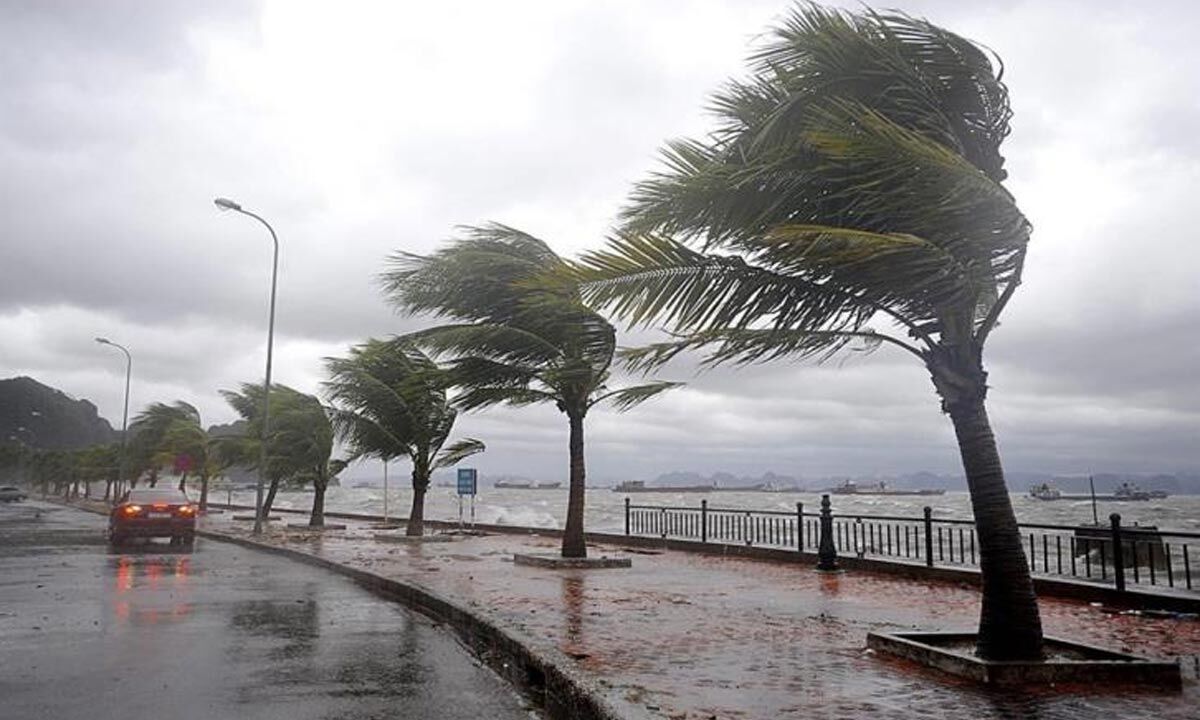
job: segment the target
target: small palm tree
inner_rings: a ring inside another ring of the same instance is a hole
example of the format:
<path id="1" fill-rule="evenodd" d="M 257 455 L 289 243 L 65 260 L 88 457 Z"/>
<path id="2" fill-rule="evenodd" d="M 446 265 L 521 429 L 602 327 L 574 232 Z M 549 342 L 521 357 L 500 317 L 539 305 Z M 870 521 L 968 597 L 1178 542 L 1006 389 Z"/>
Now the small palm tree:
<path id="1" fill-rule="evenodd" d="M 1019 283 L 1031 227 L 1001 183 L 1006 177 L 999 146 L 1010 130 L 1008 95 L 986 54 L 974 44 L 928 22 L 900 14 L 852 13 L 805 5 L 792 12 L 752 60 L 753 78 L 731 84 L 713 101 L 721 126 L 710 140 L 673 142 L 666 152 L 667 169 L 636 187 L 624 229 L 607 250 L 584 258 L 585 297 L 635 323 L 658 319 L 678 337 L 630 354 L 634 366 L 653 368 L 687 348 L 707 348 L 710 363 L 764 361 L 783 357 L 824 359 L 846 348 L 872 349 L 885 343 L 912 355 L 926 367 L 957 434 L 980 540 L 983 592 L 978 652 L 986 658 L 1005 660 L 1040 657 L 1043 636 L 1035 595 L 985 405 L 987 378 L 982 359 L 984 345 Z M 880 321 L 897 332 L 874 329 Z"/>
<path id="2" fill-rule="evenodd" d="M 144 472 L 149 473 L 151 486 L 156 484 L 159 470 L 165 466 L 172 466 L 180 470 L 180 490 L 185 489 L 188 475 L 198 477 L 200 481 L 199 505 L 202 511 L 207 510 L 209 483 L 227 470 L 236 459 L 227 448 L 229 438 L 212 438 L 202 425 L 200 413 L 195 407 L 183 401 L 177 401 L 173 404 L 153 403 L 137 416 L 131 426 L 133 437 L 129 447 L 133 462 L 135 481 Z"/>
<path id="3" fill-rule="evenodd" d="M 134 460 L 135 475 L 139 476 L 143 472 L 148 472 L 155 483 L 161 467 L 174 465 L 179 456 L 166 442 L 167 433 L 174 427 L 178 436 L 180 427 L 193 427 L 202 430 L 200 412 L 192 405 L 182 400 L 171 404 L 157 402 L 150 404 L 134 418 L 129 428 L 133 438 L 130 444 L 131 454 Z M 183 463 L 184 470 L 180 472 L 179 489 L 183 492 L 190 471 L 191 459 Z"/>
<path id="4" fill-rule="evenodd" d="M 395 307 L 409 313 L 427 313 L 457 322 L 410 335 L 409 339 L 437 357 L 447 358 L 451 382 L 461 390 L 455 404 L 468 411 L 502 403 L 517 406 L 551 402 L 569 419 L 570 480 L 567 518 L 562 545 L 562 557 L 586 558 L 583 517 L 585 481 L 584 420 L 590 408 L 608 399 L 619 409 L 626 410 L 677 384 L 658 382 L 614 390 L 606 386 L 616 346 L 614 326 L 582 303 L 575 285 L 547 278 L 562 278 L 568 266 L 540 239 L 500 224 L 466 229 L 464 237 L 429 256 L 401 253 L 391 256 L 391 270 L 383 275 L 384 288 Z"/>
<path id="5" fill-rule="evenodd" d="M 271 412 L 269 433 L 267 438 L 266 473 L 270 486 L 263 507 L 263 516 L 268 515 L 281 482 L 313 485 L 314 495 L 309 524 L 315 527 L 323 527 L 325 498 L 329 483 L 345 468 L 346 462 L 332 459 L 334 433 L 327 410 L 317 398 L 281 384 L 273 384 L 271 390 Z M 222 395 L 247 423 L 247 435 L 237 439 L 240 449 L 229 453 L 249 460 L 252 467 L 257 463 L 263 387 L 257 384 L 244 383 L 238 392 L 222 390 Z"/>
<path id="6" fill-rule="evenodd" d="M 447 375 L 427 356 L 409 342 L 399 339 L 387 341 L 371 339 L 351 349 L 347 358 L 327 358 L 326 365 L 331 379 L 324 383 L 326 394 L 334 405 L 332 420 L 339 437 L 350 449 L 352 458 L 374 457 L 387 462 L 399 457 L 408 457 L 412 463 L 413 500 L 405 535 L 418 536 L 423 534 L 424 503 L 432 471 L 453 465 L 486 448 L 481 441 L 468 438 L 444 447 L 458 414 L 448 400 L 446 391 Z"/>

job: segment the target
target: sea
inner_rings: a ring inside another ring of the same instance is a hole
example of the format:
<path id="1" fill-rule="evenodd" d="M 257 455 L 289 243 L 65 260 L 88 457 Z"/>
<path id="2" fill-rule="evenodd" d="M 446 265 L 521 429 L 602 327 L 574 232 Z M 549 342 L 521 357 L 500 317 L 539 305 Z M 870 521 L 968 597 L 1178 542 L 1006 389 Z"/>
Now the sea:
<path id="1" fill-rule="evenodd" d="M 545 490 L 480 487 L 478 496 L 460 498 L 453 487 L 430 487 L 426 499 L 426 518 L 449 521 L 471 521 L 473 511 L 475 522 L 555 529 L 564 526 L 567 507 L 566 485 L 559 489 Z M 706 499 L 710 509 L 796 511 L 796 503 L 803 503 L 805 513 L 819 511 L 821 492 L 659 492 L 630 494 L 599 487 L 586 489 L 585 527 L 594 531 L 623 531 L 625 497 L 629 497 L 634 505 L 685 507 L 699 507 L 701 499 Z M 968 493 L 950 491 L 940 496 L 913 496 L 831 495 L 833 514 L 881 515 L 920 518 L 925 506 L 931 507 L 935 519 L 972 519 Z M 1120 513 L 1122 525 L 1150 525 L 1162 530 L 1200 532 L 1200 495 L 1178 495 L 1160 499 L 1124 502 L 1098 500 L 1094 515 L 1107 525 L 1110 513 Z M 1012 500 L 1018 522 L 1070 525 L 1094 522 L 1091 500 L 1040 500 L 1023 493 L 1013 493 Z M 384 488 L 373 487 L 332 487 L 327 491 L 326 510 L 381 515 L 385 513 Z M 412 503 L 412 489 L 393 484 L 388 490 L 386 514 L 405 517 Z M 312 502 L 312 491 L 281 490 L 276 497 L 276 507 L 308 510 Z M 254 490 L 212 490 L 212 500 L 254 505 Z"/>

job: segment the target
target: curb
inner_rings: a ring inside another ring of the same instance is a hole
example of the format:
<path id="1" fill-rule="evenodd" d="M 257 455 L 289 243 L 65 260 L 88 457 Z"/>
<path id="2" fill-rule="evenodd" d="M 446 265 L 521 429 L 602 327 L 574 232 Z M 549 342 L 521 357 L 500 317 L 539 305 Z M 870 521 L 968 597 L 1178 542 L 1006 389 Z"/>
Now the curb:
<path id="1" fill-rule="evenodd" d="M 566 656 L 551 650 L 536 650 L 492 622 L 459 605 L 422 588 L 290 548 L 276 546 L 210 530 L 197 530 L 199 536 L 281 556 L 330 571 L 346 577 L 379 596 L 399 603 L 453 629 L 460 640 L 477 657 L 506 680 L 533 698 L 547 717 L 557 720 L 628 720 L 644 715 L 619 712 L 583 679 L 569 669 L 572 661 Z"/>

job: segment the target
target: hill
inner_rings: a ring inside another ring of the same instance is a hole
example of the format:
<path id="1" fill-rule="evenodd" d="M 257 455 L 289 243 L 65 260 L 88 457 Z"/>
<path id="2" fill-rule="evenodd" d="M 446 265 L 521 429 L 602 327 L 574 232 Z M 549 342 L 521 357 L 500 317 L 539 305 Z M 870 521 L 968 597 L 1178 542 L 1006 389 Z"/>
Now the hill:
<path id="1" fill-rule="evenodd" d="M 105 419 L 99 416 L 96 406 L 86 400 L 75 399 L 59 390 L 45 385 L 28 376 L 0 380 L 0 442 L 17 442 L 40 449 L 75 449 L 99 443 L 115 442 L 120 436 Z"/>

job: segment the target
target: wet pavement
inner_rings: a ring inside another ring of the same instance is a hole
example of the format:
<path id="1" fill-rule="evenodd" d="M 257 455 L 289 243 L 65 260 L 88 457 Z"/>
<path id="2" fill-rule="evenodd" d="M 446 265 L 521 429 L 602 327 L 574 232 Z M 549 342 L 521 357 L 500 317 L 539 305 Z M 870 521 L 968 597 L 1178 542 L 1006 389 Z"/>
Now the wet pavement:
<path id="1" fill-rule="evenodd" d="M 111 553 L 103 537 L 105 517 L 43 503 L 0 504 L 0 718 L 7 720 L 62 720 L 110 718 L 237 719 L 499 718 L 503 720 L 538 717 L 510 685 L 475 660 L 452 636 L 423 617 L 373 595 L 335 574 L 276 556 L 199 538 L 193 552 L 158 543 Z"/>
<path id="2" fill-rule="evenodd" d="M 1127 614 L 1081 602 L 1044 598 L 1041 603 L 1046 633 L 1151 657 L 1183 660 L 1183 692 L 1127 687 L 1058 687 L 1026 692 L 992 691 L 902 661 L 882 659 L 865 648 L 866 632 L 875 629 L 974 629 L 980 596 L 975 588 L 951 583 L 914 581 L 863 572 L 821 575 L 804 566 L 667 551 L 633 554 L 632 570 L 553 570 L 513 565 L 512 553 L 554 551 L 559 541 L 548 537 L 504 534 L 419 544 L 377 542 L 366 525 L 351 523 L 349 530 L 320 533 L 272 528 L 265 540 L 414 584 L 465 606 L 505 628 L 535 648 L 559 652 L 615 706 L 653 717 L 694 720 L 712 718 L 1034 718 L 1046 719 L 1141 718 L 1195 720 L 1200 714 L 1200 620 Z M 216 516 L 205 519 L 211 529 L 248 536 L 248 525 Z M 594 546 L 589 552 L 622 554 L 621 548 Z"/>

